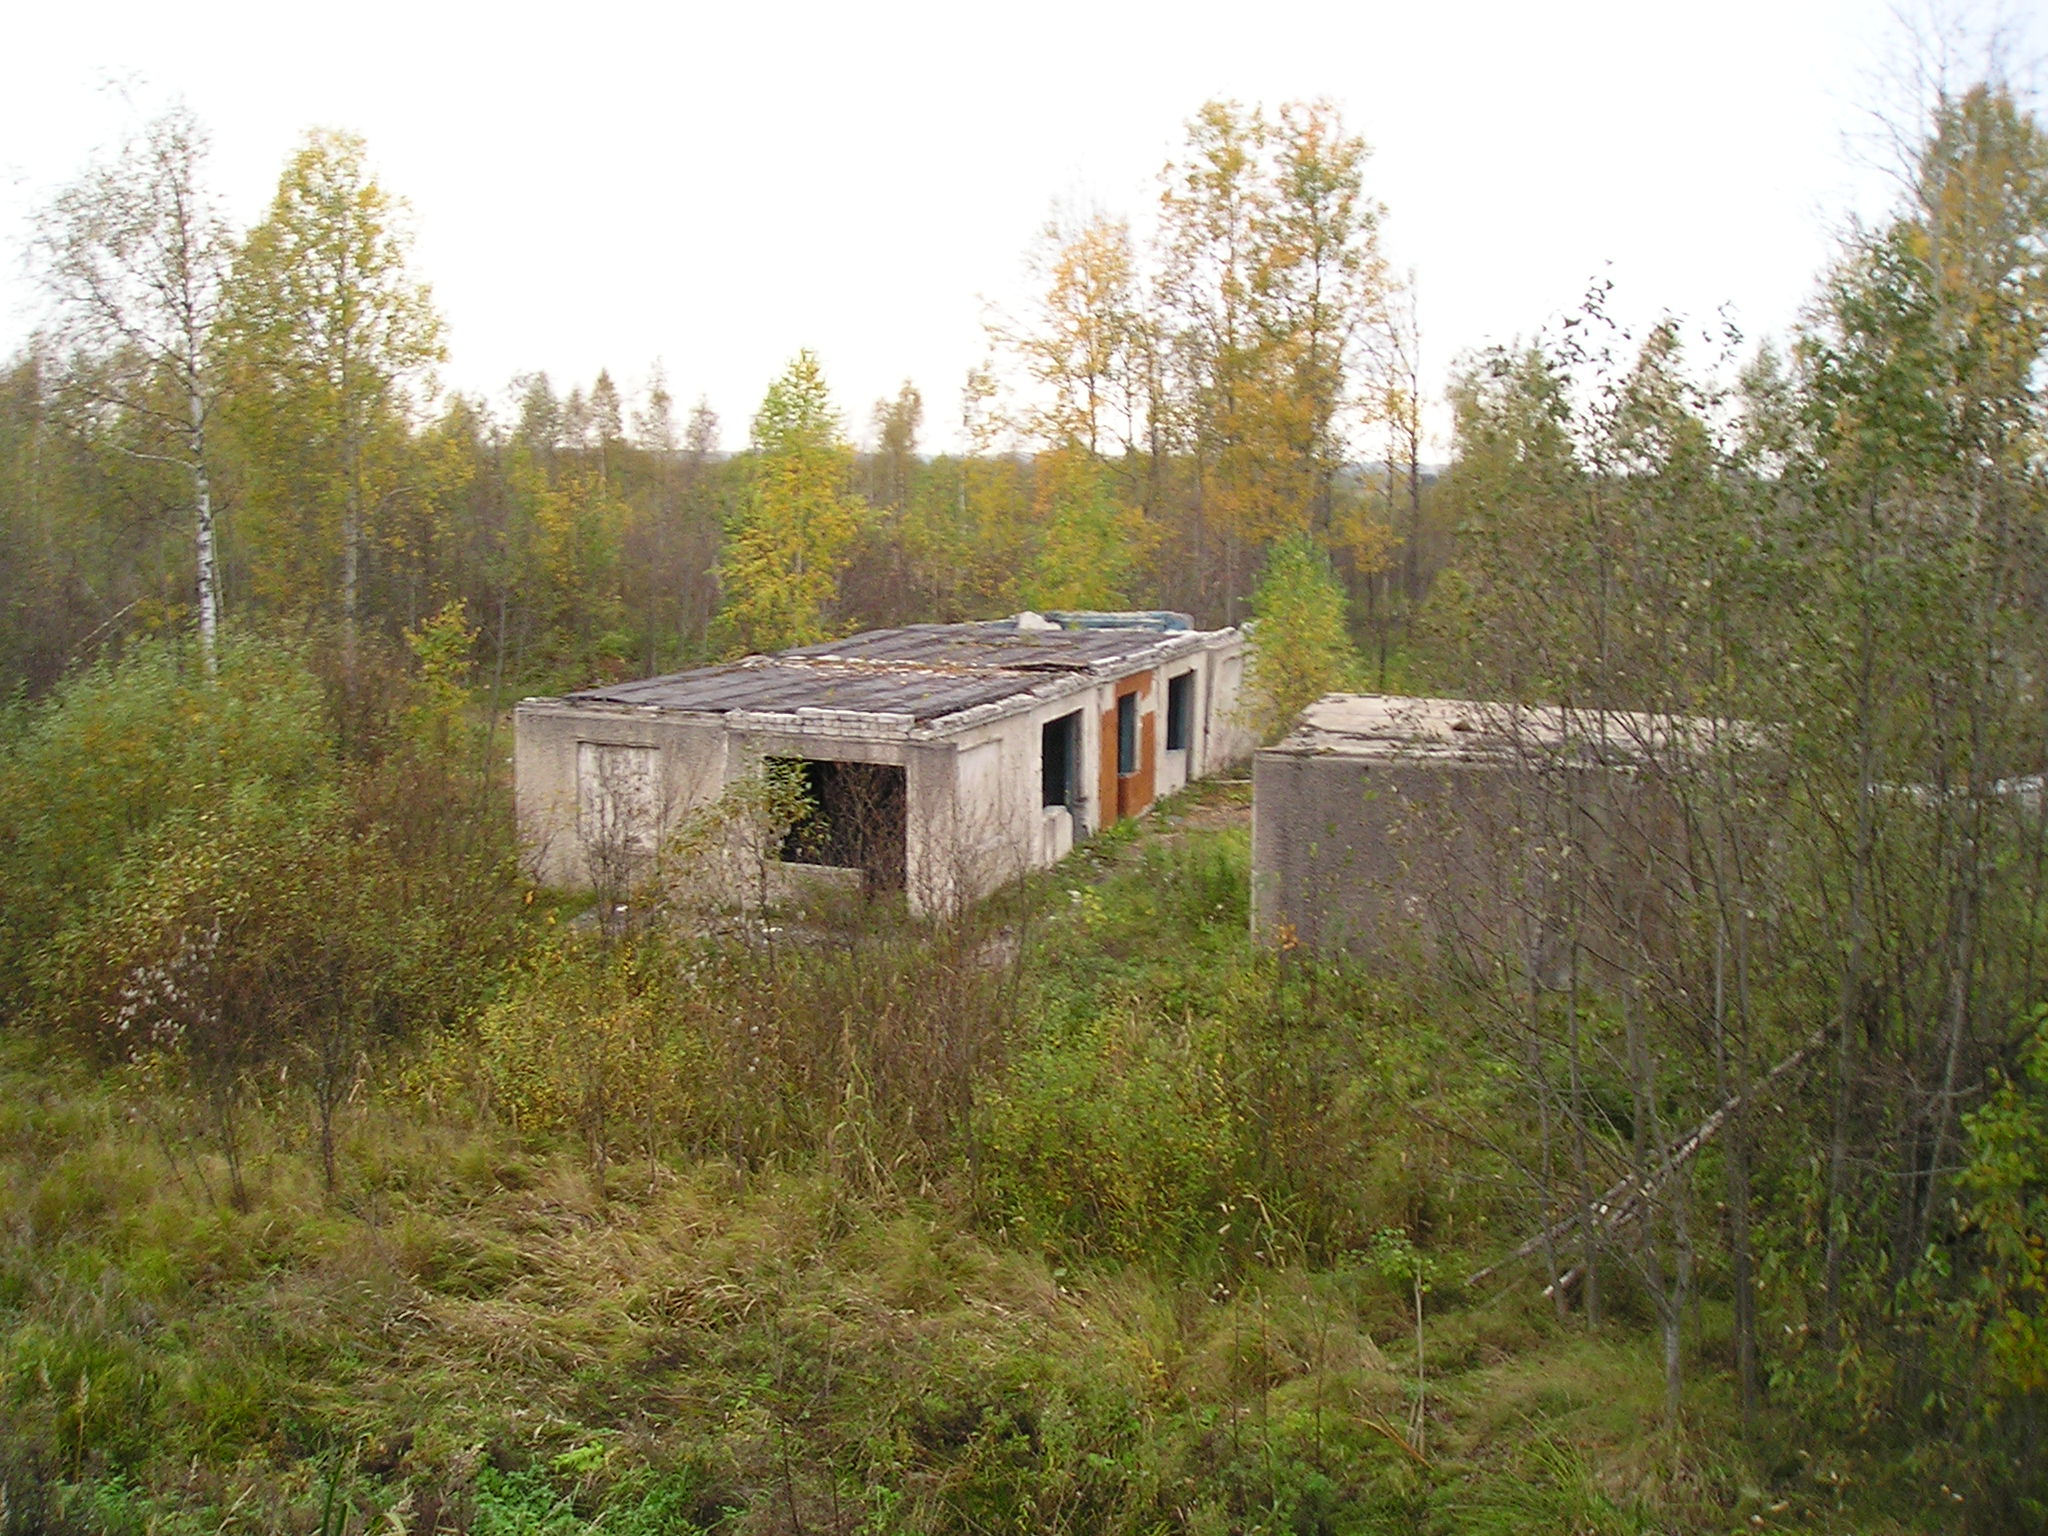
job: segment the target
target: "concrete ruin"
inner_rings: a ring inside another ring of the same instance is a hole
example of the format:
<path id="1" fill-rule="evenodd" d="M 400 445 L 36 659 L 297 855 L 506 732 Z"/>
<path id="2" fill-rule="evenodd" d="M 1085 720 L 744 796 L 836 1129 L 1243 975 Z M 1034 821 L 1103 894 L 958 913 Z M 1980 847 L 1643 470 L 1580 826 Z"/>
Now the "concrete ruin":
<path id="1" fill-rule="evenodd" d="M 1291 735 L 1254 756 L 1253 929 L 1263 941 L 1370 957 L 1423 947 L 1482 965 L 1512 957 L 1547 985 L 1560 984 L 1578 958 L 1659 941 L 1668 928 L 1685 831 L 1674 787 L 1712 735 L 1712 723 L 1662 715 L 1524 708 L 1456 700 L 1331 694 L 1304 711 Z"/>
<path id="2" fill-rule="evenodd" d="M 624 890 L 651 870 L 673 827 L 779 760 L 801 774 L 814 808 L 810 825 L 791 828 L 779 859 L 872 891 L 903 890 L 913 911 L 943 913 L 1066 855 L 1079 841 L 1250 752 L 1253 742 L 1236 720 L 1245 646 L 1238 630 L 1194 631 L 1183 614 L 1022 615 L 988 623 L 910 625 L 656 678 L 523 701 L 515 710 L 517 809 L 532 874 L 550 887 Z"/>

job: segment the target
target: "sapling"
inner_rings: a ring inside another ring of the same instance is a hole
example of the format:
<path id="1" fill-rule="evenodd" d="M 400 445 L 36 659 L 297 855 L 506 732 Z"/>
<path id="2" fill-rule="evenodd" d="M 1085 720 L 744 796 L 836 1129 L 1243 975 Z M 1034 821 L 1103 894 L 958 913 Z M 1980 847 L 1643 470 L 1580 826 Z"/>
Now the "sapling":
<path id="1" fill-rule="evenodd" d="M 1424 1296 L 1433 1288 L 1437 1267 L 1434 1260 L 1419 1250 L 1403 1229 L 1388 1227 L 1375 1232 L 1367 1254 L 1375 1270 L 1390 1283 L 1403 1284 L 1410 1290 L 1415 1331 L 1417 1387 L 1409 1425 L 1411 1446 L 1419 1457 L 1425 1454 L 1426 1377 L 1425 1372 Z"/>

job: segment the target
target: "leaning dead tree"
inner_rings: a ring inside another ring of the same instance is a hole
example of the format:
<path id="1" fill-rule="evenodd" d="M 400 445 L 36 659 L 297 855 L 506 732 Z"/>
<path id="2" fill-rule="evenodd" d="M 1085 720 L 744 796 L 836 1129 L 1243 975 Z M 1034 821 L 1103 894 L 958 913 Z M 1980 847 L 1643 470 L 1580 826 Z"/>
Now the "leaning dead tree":
<path id="1" fill-rule="evenodd" d="M 1825 1034 L 1817 1031 L 1798 1049 L 1779 1062 L 1745 1094 L 1731 1096 L 1673 1147 L 1660 1166 L 1646 1177 L 1631 1171 L 1606 1189 L 1593 1204 L 1602 1240 L 1611 1242 L 1646 1213 L 1667 1181 L 1682 1171 L 1737 1112 L 1750 1105 L 1809 1060 L 1825 1043 Z M 1478 1286 L 1513 1265 L 1541 1253 L 1552 1252 L 1581 1226 L 1581 1217 L 1577 1212 L 1554 1220 L 1506 1256 L 1472 1273 L 1465 1281 L 1466 1288 Z M 1542 1293 L 1546 1298 L 1571 1290 L 1584 1275 L 1583 1265 L 1575 1264 L 1561 1274 L 1553 1272 Z"/>

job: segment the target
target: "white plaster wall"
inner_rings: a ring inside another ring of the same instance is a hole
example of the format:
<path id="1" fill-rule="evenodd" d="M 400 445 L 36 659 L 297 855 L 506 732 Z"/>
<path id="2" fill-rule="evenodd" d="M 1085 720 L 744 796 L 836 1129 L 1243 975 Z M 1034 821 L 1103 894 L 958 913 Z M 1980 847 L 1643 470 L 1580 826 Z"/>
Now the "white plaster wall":
<path id="1" fill-rule="evenodd" d="M 1258 742 L 1240 718 L 1240 692 L 1244 668 L 1244 644 L 1236 634 L 1218 634 L 1199 652 L 1181 656 L 1159 666 L 1156 690 L 1158 761 L 1156 765 L 1156 795 L 1163 798 L 1186 788 L 1190 784 L 1249 759 Z M 1192 674 L 1194 694 L 1191 703 L 1189 745 L 1180 751 L 1166 748 L 1166 691 L 1173 679 L 1185 673 Z"/>
<path id="2" fill-rule="evenodd" d="M 579 823 L 578 751 L 584 743 L 652 748 L 659 753 L 657 800 L 660 822 L 650 842 L 658 843 L 680 814 L 717 796 L 725 780 L 726 739 L 724 731 L 693 717 L 669 717 L 636 708 L 571 707 L 552 700 L 527 700 L 515 709 L 515 801 L 529 872 L 542 885 L 573 888 L 590 884 L 590 856 Z"/>
<path id="3" fill-rule="evenodd" d="M 662 836 L 687 812 L 716 800 L 726 785 L 758 772 L 764 757 L 785 756 L 894 764 L 906 769 L 906 881 L 913 910 L 942 913 L 982 897 L 1028 870 L 1052 864 L 1101 827 L 1102 715 L 1114 708 L 1117 679 L 1047 679 L 1046 694 L 1007 715 L 999 710 L 937 735 L 917 736 L 909 717 L 842 714 L 823 710 L 784 714 L 675 715 L 640 706 L 573 705 L 546 699 L 524 701 L 515 712 L 515 779 L 518 811 L 530 869 L 541 883 L 572 888 L 589 884 L 589 858 L 578 831 L 577 760 L 580 742 L 651 746 L 660 752 Z M 1155 715 L 1155 794 L 1164 796 L 1249 755 L 1255 742 L 1237 717 L 1244 649 L 1241 637 L 1226 631 L 1145 670 L 1156 670 L 1146 704 Z M 1081 715 L 1076 799 L 1071 814 L 1041 805 L 1041 739 L 1044 725 L 1075 711 Z M 1195 674 L 1191 743 L 1183 752 L 1165 749 L 1165 680 L 1189 669 Z"/>
<path id="4" fill-rule="evenodd" d="M 1256 733 L 1247 722 L 1241 696 L 1245 665 L 1244 637 L 1234 632 L 1222 636 L 1203 656 L 1197 715 L 1200 724 L 1199 757 L 1193 767 L 1194 777 L 1212 777 L 1237 764 L 1248 762 L 1258 745 Z"/>
<path id="5" fill-rule="evenodd" d="M 942 740 L 950 758 L 946 789 L 928 802 L 935 810 L 921 829 L 913 824 L 913 838 L 923 842 L 922 881 L 913 880 L 912 904 L 920 910 L 945 911 L 981 898 L 1032 869 L 1054 863 L 1074 846 L 1077 820 L 1092 830 L 1093 796 L 1088 794 L 1099 757 L 1094 720 L 1102 688 L 1088 685 L 1011 715 L 980 723 Z M 1082 801 L 1075 816 L 1042 806 L 1042 732 L 1045 725 L 1075 711 L 1080 713 Z"/>

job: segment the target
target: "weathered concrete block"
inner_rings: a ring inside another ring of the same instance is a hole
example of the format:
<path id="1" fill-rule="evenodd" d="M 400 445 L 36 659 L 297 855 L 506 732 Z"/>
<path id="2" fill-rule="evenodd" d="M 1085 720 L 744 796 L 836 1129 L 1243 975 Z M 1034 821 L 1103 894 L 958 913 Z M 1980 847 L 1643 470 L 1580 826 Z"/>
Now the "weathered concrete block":
<path id="1" fill-rule="evenodd" d="M 1654 951 L 1668 934 L 1687 851 L 1682 788 L 1712 726 L 1674 716 L 1516 708 L 1454 700 L 1333 694 L 1308 708 L 1288 738 L 1254 756 L 1253 924 L 1267 942 L 1368 956 L 1425 948 L 1481 967 L 1508 960 L 1550 985 L 1562 985 L 1574 966 Z"/>

